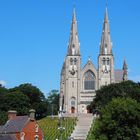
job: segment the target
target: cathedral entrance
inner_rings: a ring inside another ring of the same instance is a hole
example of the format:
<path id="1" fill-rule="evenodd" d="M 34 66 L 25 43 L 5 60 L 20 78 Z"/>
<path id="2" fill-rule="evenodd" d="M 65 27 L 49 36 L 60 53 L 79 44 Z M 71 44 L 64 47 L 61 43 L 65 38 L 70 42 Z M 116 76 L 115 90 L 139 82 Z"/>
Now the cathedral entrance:
<path id="1" fill-rule="evenodd" d="M 71 113 L 75 113 L 75 107 L 71 107 Z"/>

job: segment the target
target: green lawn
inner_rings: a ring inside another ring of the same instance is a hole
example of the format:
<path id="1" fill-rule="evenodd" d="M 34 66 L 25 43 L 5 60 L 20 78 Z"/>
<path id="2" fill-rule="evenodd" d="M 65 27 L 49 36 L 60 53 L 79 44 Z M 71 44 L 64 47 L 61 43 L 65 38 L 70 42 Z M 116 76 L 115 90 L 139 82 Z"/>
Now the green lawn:
<path id="1" fill-rule="evenodd" d="M 85 140 L 95 140 L 94 134 L 93 133 L 96 126 L 96 122 L 98 121 L 94 120 L 93 120 L 90 130 L 88 133 L 87 139 Z"/>
<path id="2" fill-rule="evenodd" d="M 60 138 L 60 130 L 58 130 L 58 126 L 59 122 L 58 118 L 55 118 L 47 117 L 45 118 L 38 121 L 38 122 L 44 133 L 45 140 L 54 140 L 58 139 L 59 140 Z M 76 123 L 76 118 L 64 118 L 62 125 L 64 128 L 65 126 L 65 131 L 64 129 L 62 133 L 61 131 L 62 137 L 63 140 L 67 140 L 68 136 L 69 137 L 73 130 Z"/>

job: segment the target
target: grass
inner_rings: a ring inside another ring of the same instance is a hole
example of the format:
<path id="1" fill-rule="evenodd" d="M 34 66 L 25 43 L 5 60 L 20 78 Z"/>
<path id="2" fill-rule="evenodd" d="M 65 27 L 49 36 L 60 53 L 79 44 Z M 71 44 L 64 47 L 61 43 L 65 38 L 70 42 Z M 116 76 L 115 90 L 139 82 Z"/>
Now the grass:
<path id="1" fill-rule="evenodd" d="M 67 140 L 70 135 L 71 134 L 73 130 L 75 125 L 76 125 L 76 118 L 64 118 L 63 123 L 62 121 L 62 126 L 66 129 L 61 132 L 60 131 L 58 128 L 59 121 L 58 118 L 54 117 L 56 118 L 47 117 L 47 118 L 42 119 L 38 121 L 40 127 L 42 128 L 44 135 L 45 140 L 54 140 L 58 139 L 59 140 L 60 138 L 60 134 L 62 134 L 62 138 L 63 140 Z"/>
<path id="2" fill-rule="evenodd" d="M 94 119 L 91 126 L 90 131 L 88 133 L 87 139 L 85 140 L 95 140 L 94 134 L 97 124 L 98 119 Z"/>

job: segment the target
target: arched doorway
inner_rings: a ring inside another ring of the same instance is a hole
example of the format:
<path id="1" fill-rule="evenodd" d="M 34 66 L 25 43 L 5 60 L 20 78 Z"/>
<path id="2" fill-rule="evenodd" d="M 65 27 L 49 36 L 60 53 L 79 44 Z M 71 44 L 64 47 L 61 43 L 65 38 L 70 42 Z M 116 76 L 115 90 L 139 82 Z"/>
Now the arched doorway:
<path id="1" fill-rule="evenodd" d="M 87 113 L 92 113 L 90 105 L 87 105 L 86 110 L 87 108 Z"/>
<path id="2" fill-rule="evenodd" d="M 71 97 L 71 113 L 75 113 L 76 108 L 75 110 L 76 101 L 76 98 L 75 97 Z"/>
<path id="3" fill-rule="evenodd" d="M 75 107 L 71 107 L 71 113 L 75 113 Z"/>

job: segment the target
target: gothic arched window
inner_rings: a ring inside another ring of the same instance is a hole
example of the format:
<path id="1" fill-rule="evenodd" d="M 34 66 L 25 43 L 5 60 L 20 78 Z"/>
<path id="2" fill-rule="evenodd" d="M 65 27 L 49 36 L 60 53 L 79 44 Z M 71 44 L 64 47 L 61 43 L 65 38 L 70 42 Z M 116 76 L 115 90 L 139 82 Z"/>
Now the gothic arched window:
<path id="1" fill-rule="evenodd" d="M 104 57 L 102 60 L 102 64 L 105 65 L 105 61 L 106 61 Z"/>
<path id="2" fill-rule="evenodd" d="M 75 99 L 76 101 L 75 97 L 72 97 L 71 100 L 71 106 L 73 106 L 74 108 L 75 104 Z"/>
<path id="3" fill-rule="evenodd" d="M 110 61 L 109 63 L 109 58 L 107 58 L 107 65 L 109 65 Z"/>
<path id="4" fill-rule="evenodd" d="M 76 65 L 77 59 L 75 57 L 74 61 L 74 65 Z"/>
<path id="5" fill-rule="evenodd" d="M 87 90 L 94 90 L 95 88 L 95 77 L 93 73 L 94 72 L 91 72 L 90 70 L 86 72 L 84 78 L 84 89 Z"/>
<path id="6" fill-rule="evenodd" d="M 70 65 L 73 65 L 73 60 L 74 59 L 70 58 Z"/>

